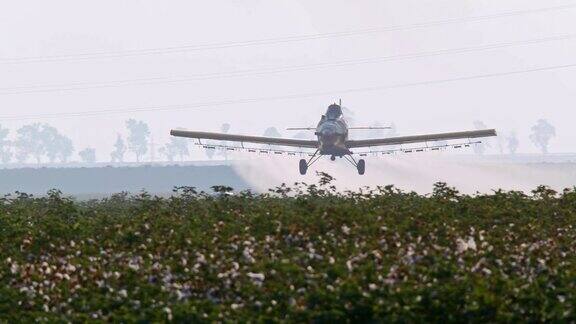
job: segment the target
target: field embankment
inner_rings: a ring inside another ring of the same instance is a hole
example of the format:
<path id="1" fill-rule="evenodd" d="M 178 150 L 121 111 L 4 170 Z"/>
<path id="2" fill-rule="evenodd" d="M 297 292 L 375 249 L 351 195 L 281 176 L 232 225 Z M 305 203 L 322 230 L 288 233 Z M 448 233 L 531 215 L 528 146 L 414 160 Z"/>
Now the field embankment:
<path id="1" fill-rule="evenodd" d="M 36 195 L 43 194 L 52 189 L 58 189 L 66 194 L 82 198 L 101 197 L 125 191 L 135 193 L 143 190 L 157 194 L 170 194 L 175 186 L 193 186 L 203 190 L 209 190 L 212 185 L 225 185 L 240 189 L 245 189 L 249 186 L 229 166 L 221 165 L 213 166 L 153 166 L 119 167 L 69 168 L 36 168 L 4 169 L 0 170 L 0 194 L 6 194 L 18 191 Z"/>

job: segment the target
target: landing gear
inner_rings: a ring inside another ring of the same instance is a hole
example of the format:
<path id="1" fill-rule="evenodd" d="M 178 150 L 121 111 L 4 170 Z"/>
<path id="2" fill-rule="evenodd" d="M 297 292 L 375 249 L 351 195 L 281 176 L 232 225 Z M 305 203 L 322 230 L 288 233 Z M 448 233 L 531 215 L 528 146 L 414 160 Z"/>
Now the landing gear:
<path id="1" fill-rule="evenodd" d="M 313 154 L 312 154 L 310 160 L 302 159 L 299 162 L 299 170 L 301 175 L 306 175 L 308 168 L 312 165 L 322 157 L 318 150 Z M 365 160 L 361 159 L 357 161 L 354 158 L 351 153 L 348 155 L 340 156 L 338 157 L 343 157 L 351 164 L 356 168 L 359 175 L 364 175 L 366 166 Z M 336 160 L 336 156 L 333 155 L 329 158 L 333 161 Z"/>
<path id="2" fill-rule="evenodd" d="M 300 173 L 301 175 L 305 175 L 307 173 L 308 165 L 306 160 L 305 159 L 301 159 L 299 163 L 299 167 Z"/>
<path id="3" fill-rule="evenodd" d="M 299 163 L 299 170 L 301 175 L 305 175 L 306 174 L 309 167 L 317 161 L 322 156 L 318 154 L 319 150 L 317 150 L 311 157 L 308 161 L 304 159 L 301 159 Z"/>
<path id="4" fill-rule="evenodd" d="M 349 156 L 345 156 L 345 159 L 355 167 L 356 167 L 357 170 L 359 175 L 364 175 L 365 171 L 365 167 L 366 165 L 365 160 L 361 159 L 357 161 L 351 156 L 353 155 L 347 155 Z"/>
<path id="5" fill-rule="evenodd" d="M 361 159 L 362 160 L 359 160 L 357 164 L 357 168 L 359 175 L 364 175 L 365 171 L 365 160 Z"/>

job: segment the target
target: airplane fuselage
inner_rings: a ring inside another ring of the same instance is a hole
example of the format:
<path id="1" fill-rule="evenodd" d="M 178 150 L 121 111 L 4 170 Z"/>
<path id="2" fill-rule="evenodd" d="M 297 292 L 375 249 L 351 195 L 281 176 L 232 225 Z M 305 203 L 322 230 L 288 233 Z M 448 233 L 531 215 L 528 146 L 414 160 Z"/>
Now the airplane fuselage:
<path id="1" fill-rule="evenodd" d="M 319 145 L 319 154 L 326 155 L 336 156 L 340 157 L 351 154 L 350 150 L 347 148 L 346 143 L 348 139 L 348 127 L 342 116 L 342 111 L 340 105 L 333 105 L 328 108 L 327 114 L 323 115 L 316 129 L 315 135 L 318 137 Z"/>

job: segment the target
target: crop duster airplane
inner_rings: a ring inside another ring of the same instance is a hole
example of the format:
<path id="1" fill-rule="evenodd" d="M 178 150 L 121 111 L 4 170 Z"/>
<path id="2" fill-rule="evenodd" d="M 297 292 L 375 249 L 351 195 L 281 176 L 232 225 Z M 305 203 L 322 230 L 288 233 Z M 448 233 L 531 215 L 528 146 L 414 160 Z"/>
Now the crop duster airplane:
<path id="1" fill-rule="evenodd" d="M 200 145 L 210 149 L 221 148 L 227 150 L 245 150 L 252 152 L 269 153 L 270 151 L 262 149 L 244 147 L 244 143 L 252 143 L 304 148 L 316 150 L 308 159 L 301 159 L 299 165 L 300 174 L 304 175 L 310 166 L 323 156 L 330 156 L 332 161 L 343 157 L 355 167 L 361 176 L 365 173 L 366 162 L 362 159 L 356 160 L 353 155 L 365 156 L 369 153 L 377 153 L 388 154 L 397 151 L 402 151 L 406 153 L 414 152 L 421 152 L 425 150 L 439 150 L 445 147 L 452 146 L 458 148 L 480 143 L 471 141 L 472 139 L 496 136 L 495 129 L 423 135 L 355 140 L 349 139 L 349 130 L 360 129 L 379 129 L 375 127 L 348 127 L 343 115 L 341 104 L 333 104 L 328 107 L 327 111 L 321 118 L 316 128 L 291 128 L 287 130 L 314 130 L 318 140 L 307 140 L 269 137 L 237 135 L 229 134 L 179 130 L 171 130 L 171 136 L 198 139 Z M 353 153 L 351 149 L 392 146 L 426 142 L 426 147 L 415 149 L 408 149 L 362 152 Z M 452 140 L 465 139 L 469 141 L 463 144 L 427 146 L 427 143 L 432 142 Z M 201 140 L 217 140 L 231 142 L 238 142 L 242 146 L 211 145 L 202 143 Z M 295 155 L 303 152 L 274 150 L 274 154 L 284 154 Z"/>

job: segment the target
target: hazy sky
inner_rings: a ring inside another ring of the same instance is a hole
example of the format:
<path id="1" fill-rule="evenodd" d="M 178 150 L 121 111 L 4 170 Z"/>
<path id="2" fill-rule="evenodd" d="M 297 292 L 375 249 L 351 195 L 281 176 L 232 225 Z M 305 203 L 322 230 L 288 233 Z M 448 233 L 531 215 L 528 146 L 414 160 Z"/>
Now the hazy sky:
<path id="1" fill-rule="evenodd" d="M 0 124 L 13 129 L 34 121 L 48 122 L 72 138 L 78 151 L 87 146 L 97 147 L 99 159 L 106 160 L 117 133 L 125 133 L 124 121 L 131 117 L 149 122 L 158 145 L 168 140 L 169 129 L 179 127 L 198 130 L 217 131 L 222 123 L 232 123 L 231 132 L 262 134 L 267 126 L 282 128 L 314 125 L 327 105 L 341 97 L 348 108 L 353 110 L 358 124 L 395 122 L 402 134 L 450 131 L 472 129 L 474 120 L 481 120 L 504 135 L 516 130 L 520 139 L 522 152 L 536 152 L 528 137 L 530 128 L 538 118 L 546 118 L 557 127 L 557 136 L 551 143 L 551 152 L 575 152 L 576 67 L 493 78 L 365 92 L 357 92 L 179 110 L 13 121 L 6 117 L 52 113 L 126 109 L 239 100 L 402 84 L 562 65 L 576 64 L 576 38 L 495 49 L 394 61 L 269 74 L 212 79 L 173 84 L 132 85 L 70 91 L 11 94 L 1 94 L 9 88 L 38 86 L 154 78 L 182 78 L 196 75 L 276 68 L 306 64 L 316 64 L 473 47 L 576 34 L 576 8 L 402 30 L 294 42 L 146 55 L 78 60 L 67 59 L 44 62 L 14 63 L 13 59 L 104 52 L 118 53 L 126 51 L 235 42 L 406 25 L 497 14 L 513 11 L 576 4 L 576 1 L 530 0 L 363 0 L 354 1 L 330 0 L 300 1 L 294 0 L 162 1 L 110 0 L 88 1 L 68 0 L 0 1 Z"/>

